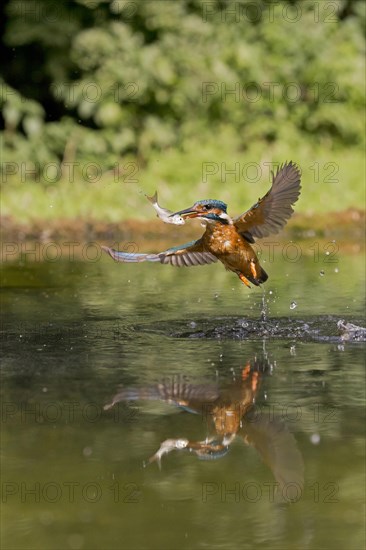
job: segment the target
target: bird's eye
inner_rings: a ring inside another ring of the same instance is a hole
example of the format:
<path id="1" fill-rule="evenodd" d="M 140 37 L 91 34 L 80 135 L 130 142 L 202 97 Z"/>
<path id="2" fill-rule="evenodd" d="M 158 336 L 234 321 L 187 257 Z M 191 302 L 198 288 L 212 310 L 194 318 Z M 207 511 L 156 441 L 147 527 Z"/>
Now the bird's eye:
<path id="1" fill-rule="evenodd" d="M 209 205 L 204 205 L 205 210 L 210 210 L 212 207 L 212 205 L 208 204 Z"/>

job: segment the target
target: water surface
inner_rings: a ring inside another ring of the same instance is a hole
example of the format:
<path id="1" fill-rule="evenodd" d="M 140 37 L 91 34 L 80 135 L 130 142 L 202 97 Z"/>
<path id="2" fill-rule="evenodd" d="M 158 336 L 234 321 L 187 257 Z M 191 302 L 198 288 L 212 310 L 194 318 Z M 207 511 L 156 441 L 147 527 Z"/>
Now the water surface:
<path id="1" fill-rule="evenodd" d="M 343 338 L 337 320 L 364 325 L 364 255 L 340 252 L 333 263 L 324 256 L 303 255 L 298 262 L 285 261 L 282 255 L 265 266 L 270 276 L 264 295 L 261 289 L 247 289 L 220 265 L 178 270 L 167 266 L 114 264 L 107 256 L 95 262 L 85 261 L 30 262 L 27 258 L 3 265 L 2 330 L 2 548 L 130 549 L 335 548 L 364 548 L 364 479 L 365 344 Z M 239 403 L 238 388 L 243 387 L 251 400 L 250 412 L 244 414 L 237 435 L 226 451 L 203 461 L 193 450 L 173 451 L 162 457 L 161 464 L 144 465 L 166 439 L 185 438 L 196 443 L 216 434 L 207 410 L 207 396 L 203 391 L 199 409 L 177 407 L 173 399 L 147 399 L 160 382 L 166 386 L 180 379 L 192 393 L 197 386 L 215 389 L 224 399 Z M 122 388 L 133 388 L 126 398 L 109 410 L 103 409 Z M 263 309 L 275 331 L 263 332 Z M 278 497 L 284 487 L 290 490 L 292 503 Z M 251 373 L 258 372 L 258 383 L 244 375 L 249 364 Z M 231 330 L 234 326 L 246 329 L 242 334 Z M 136 400 L 138 390 L 144 392 L 145 399 Z M 314 329 L 309 338 L 304 323 Z"/>

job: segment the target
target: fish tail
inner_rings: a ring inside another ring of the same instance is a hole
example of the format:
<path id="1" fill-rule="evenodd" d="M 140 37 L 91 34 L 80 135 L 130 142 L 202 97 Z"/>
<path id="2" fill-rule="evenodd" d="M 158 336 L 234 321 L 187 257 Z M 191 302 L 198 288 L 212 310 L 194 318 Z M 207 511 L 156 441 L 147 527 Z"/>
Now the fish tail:
<path id="1" fill-rule="evenodd" d="M 149 196 L 145 194 L 146 198 L 153 204 L 157 204 L 158 200 L 158 195 L 156 190 L 154 194 L 155 195 Z"/>

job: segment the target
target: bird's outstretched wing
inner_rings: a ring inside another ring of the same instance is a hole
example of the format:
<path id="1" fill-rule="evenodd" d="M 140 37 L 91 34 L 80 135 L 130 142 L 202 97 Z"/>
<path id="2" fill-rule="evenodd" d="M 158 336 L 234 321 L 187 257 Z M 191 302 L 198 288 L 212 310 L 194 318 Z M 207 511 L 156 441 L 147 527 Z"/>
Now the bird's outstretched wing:
<path id="1" fill-rule="evenodd" d="M 133 263 L 146 261 L 153 262 L 159 262 L 163 264 L 168 264 L 179 267 L 203 265 L 213 263 L 218 261 L 216 257 L 209 252 L 204 250 L 201 239 L 183 245 L 171 248 L 163 252 L 155 254 L 132 253 L 122 252 L 106 247 L 101 247 L 115 260 L 121 262 Z"/>
<path id="2" fill-rule="evenodd" d="M 177 375 L 170 378 L 166 378 L 161 383 L 145 387 L 122 387 L 119 392 L 112 398 L 112 402 L 104 406 L 105 411 L 111 408 L 117 403 L 123 401 L 150 400 L 161 400 L 187 409 L 191 412 L 205 412 L 203 406 L 218 399 L 219 393 L 217 385 L 207 383 L 203 384 L 192 384 L 188 382 L 185 376 Z"/>
<path id="3" fill-rule="evenodd" d="M 265 196 L 248 210 L 232 221 L 240 234 L 250 242 L 254 242 L 254 238 L 261 238 L 269 235 L 278 233 L 284 226 L 293 213 L 293 209 L 291 205 L 295 203 L 299 196 L 301 187 L 300 183 L 301 179 L 300 171 L 296 164 L 291 161 L 279 167 L 275 175 L 272 172 L 272 186 Z"/>
<path id="4" fill-rule="evenodd" d="M 254 447 L 260 455 L 262 459 L 271 470 L 278 484 L 278 500 L 292 500 L 301 495 L 304 483 L 304 465 L 302 456 L 298 448 L 295 438 L 289 431 L 283 422 L 275 418 L 269 418 L 258 410 L 254 414 L 246 423 L 244 420 L 243 427 L 239 433 L 246 443 Z"/>

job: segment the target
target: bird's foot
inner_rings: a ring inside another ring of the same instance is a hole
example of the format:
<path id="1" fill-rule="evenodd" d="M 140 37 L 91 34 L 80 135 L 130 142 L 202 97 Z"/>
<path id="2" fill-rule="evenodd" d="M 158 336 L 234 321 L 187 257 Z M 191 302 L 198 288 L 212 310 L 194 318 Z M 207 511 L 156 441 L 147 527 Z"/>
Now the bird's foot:
<path id="1" fill-rule="evenodd" d="M 258 372 L 253 372 L 251 383 L 251 388 L 253 392 L 256 392 L 258 384 Z"/>
<path id="2" fill-rule="evenodd" d="M 252 259 L 250 262 L 250 266 L 251 272 L 254 278 L 254 279 L 258 279 L 257 272 L 254 260 Z"/>
<path id="3" fill-rule="evenodd" d="M 242 379 L 245 380 L 247 379 L 250 374 L 251 366 L 249 362 L 248 362 L 242 371 Z"/>
<path id="4" fill-rule="evenodd" d="M 238 274 L 238 275 L 241 281 L 249 288 L 251 288 L 250 283 L 249 285 L 249 280 L 241 273 Z"/>

